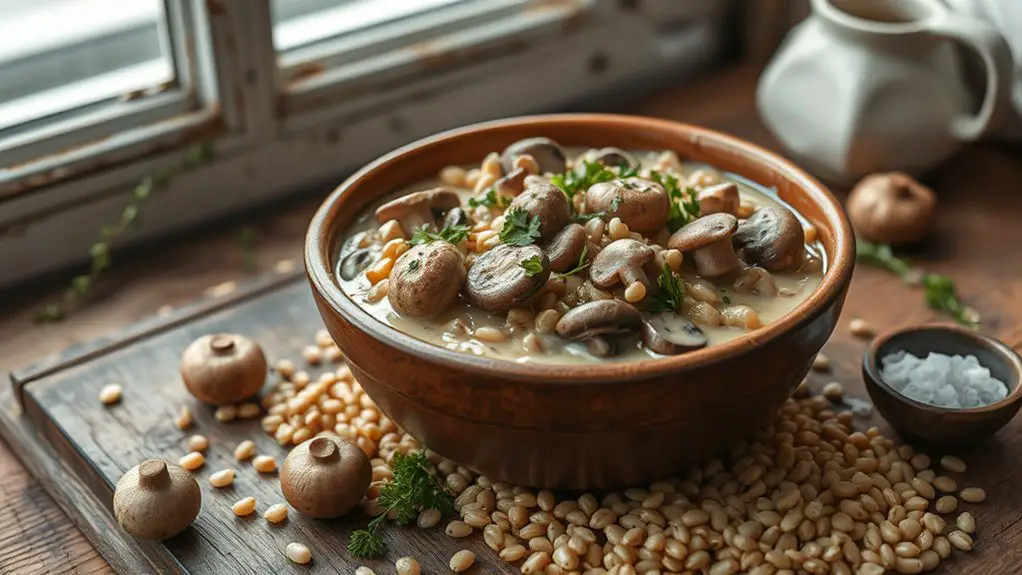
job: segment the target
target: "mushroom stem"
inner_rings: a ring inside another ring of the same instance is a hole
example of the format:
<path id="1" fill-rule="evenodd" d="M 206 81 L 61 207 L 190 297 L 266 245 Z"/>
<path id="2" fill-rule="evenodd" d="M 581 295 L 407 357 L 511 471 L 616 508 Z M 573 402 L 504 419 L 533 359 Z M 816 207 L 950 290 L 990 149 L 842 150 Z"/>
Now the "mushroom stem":
<path id="1" fill-rule="evenodd" d="M 628 266 L 620 269 L 619 272 L 619 277 L 622 284 L 626 287 L 636 282 L 638 282 L 649 288 L 649 280 L 641 267 L 633 266 Z"/>
<path id="2" fill-rule="evenodd" d="M 215 334 L 210 340 L 209 344 L 211 350 L 217 353 L 226 353 L 231 351 L 235 347 L 234 338 L 229 334 Z"/>
<path id="3" fill-rule="evenodd" d="M 139 486 L 144 488 L 153 489 L 159 489 L 168 485 L 170 481 L 170 476 L 164 461 L 159 459 L 148 459 L 139 465 Z"/>
<path id="4" fill-rule="evenodd" d="M 325 462 L 331 461 L 338 458 L 338 450 L 336 444 L 326 437 L 317 437 L 309 444 L 309 452 L 313 459 L 318 461 Z"/>
<path id="5" fill-rule="evenodd" d="M 739 267 L 740 263 L 731 242 L 730 236 L 694 250 L 692 254 L 696 269 L 701 277 L 716 277 L 724 275 Z"/>

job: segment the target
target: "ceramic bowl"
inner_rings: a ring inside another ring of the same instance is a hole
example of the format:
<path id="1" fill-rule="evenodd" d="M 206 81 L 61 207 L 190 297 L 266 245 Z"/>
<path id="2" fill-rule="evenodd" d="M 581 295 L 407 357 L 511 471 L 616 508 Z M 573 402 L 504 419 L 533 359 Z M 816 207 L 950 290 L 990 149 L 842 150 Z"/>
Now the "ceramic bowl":
<path id="1" fill-rule="evenodd" d="M 591 114 L 574 114 L 515 118 L 456 129 L 408 145 L 374 161 L 342 183 L 325 201 L 310 223 L 305 252 L 307 271 L 321 316 L 363 388 L 389 417 L 429 448 L 477 472 L 527 486 L 591 489 L 633 485 L 674 474 L 741 441 L 767 421 L 807 373 L 812 359 L 833 332 L 853 269 L 853 235 L 838 201 L 816 180 L 783 158 L 742 140 L 698 127 L 649 118 Z M 525 364 L 458 353 L 427 343 L 382 324 L 341 291 L 332 269 L 344 232 L 363 209 L 380 196 L 435 175 L 446 165 L 477 163 L 490 151 L 499 151 L 516 140 L 543 135 L 569 146 L 614 146 L 627 149 L 675 150 L 682 159 L 702 161 L 768 186 L 817 227 L 829 266 L 818 289 L 793 311 L 777 321 L 730 342 L 678 356 L 627 363 L 603 363 L 583 366 Z"/>
<path id="2" fill-rule="evenodd" d="M 877 410 L 903 437 L 936 445 L 952 447 L 972 443 L 994 434 L 1014 417 L 1022 406 L 1022 361 L 1017 353 L 1000 341 L 971 330 L 956 326 L 934 324 L 897 329 L 875 338 L 865 354 L 862 370 L 867 390 Z M 922 358 L 931 352 L 953 355 L 975 355 L 981 364 L 989 369 L 992 375 L 1005 383 L 1009 389 L 1007 397 L 999 402 L 979 408 L 959 409 L 941 408 L 925 404 L 906 397 L 886 384 L 880 374 L 882 357 L 897 351 L 905 351 Z"/>

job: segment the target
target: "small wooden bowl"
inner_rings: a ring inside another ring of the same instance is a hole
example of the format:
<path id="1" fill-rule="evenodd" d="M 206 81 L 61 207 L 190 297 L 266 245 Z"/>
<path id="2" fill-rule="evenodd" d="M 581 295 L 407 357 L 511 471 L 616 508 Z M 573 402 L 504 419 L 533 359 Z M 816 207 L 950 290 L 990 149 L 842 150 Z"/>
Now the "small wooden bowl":
<path id="1" fill-rule="evenodd" d="M 853 234 L 839 202 L 817 181 L 787 160 L 741 140 L 710 130 L 658 119 L 598 114 L 569 114 L 506 119 L 454 130 L 410 144 L 371 163 L 340 185 L 325 201 L 309 225 L 305 253 L 306 268 L 322 318 L 360 384 L 391 419 L 429 448 L 475 471 L 521 485 L 583 489 L 638 485 L 673 474 L 719 453 L 752 434 L 772 417 L 807 373 L 812 360 L 833 331 L 849 284 L 854 262 Z M 683 159 L 701 161 L 776 189 L 779 196 L 803 215 L 817 228 L 828 266 L 820 285 L 792 313 L 732 341 L 678 356 L 641 361 L 579 365 L 527 364 L 454 352 L 420 340 L 378 321 L 341 290 L 333 266 L 345 231 L 370 202 L 403 187 L 435 176 L 447 165 L 477 163 L 490 151 L 499 151 L 516 140 L 537 136 L 551 137 L 563 145 L 675 151 Z"/>
<path id="2" fill-rule="evenodd" d="M 994 434 L 1014 417 L 1022 405 L 1022 360 L 1017 353 L 1002 342 L 974 331 L 954 325 L 933 324 L 897 329 L 883 334 L 874 339 L 865 354 L 862 371 L 867 390 L 878 411 L 903 437 L 941 446 L 958 446 L 972 443 Z M 931 352 L 953 355 L 974 355 L 991 374 L 1005 383 L 1009 389 L 1007 397 L 1000 401 L 983 407 L 958 409 L 936 407 L 910 399 L 889 386 L 881 377 L 881 358 L 896 351 L 905 351 L 918 357 L 924 357 Z"/>

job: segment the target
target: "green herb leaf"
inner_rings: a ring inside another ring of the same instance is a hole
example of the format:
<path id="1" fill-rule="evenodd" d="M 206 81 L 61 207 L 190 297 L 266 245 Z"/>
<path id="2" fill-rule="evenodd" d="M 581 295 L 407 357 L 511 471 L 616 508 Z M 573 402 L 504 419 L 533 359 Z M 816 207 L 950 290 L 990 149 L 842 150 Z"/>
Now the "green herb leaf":
<path id="1" fill-rule="evenodd" d="M 610 206 L 610 212 L 616 212 L 620 206 L 622 199 L 620 195 L 616 195 L 611 199 Z"/>
<path id="2" fill-rule="evenodd" d="M 732 301 L 730 297 L 726 295 L 725 295 L 723 296 L 722 296 L 721 300 L 724 304 L 729 305 L 733 302 Z"/>
<path id="3" fill-rule="evenodd" d="M 408 264 L 410 265 L 408 266 L 411 271 L 415 271 L 419 269 L 419 265 L 420 265 L 418 260 L 414 260 Z"/>
<path id="4" fill-rule="evenodd" d="M 542 259 L 539 255 L 536 255 L 520 262 L 519 261 L 519 266 L 524 269 L 527 277 L 533 277 L 542 273 L 543 272 Z"/>
<path id="5" fill-rule="evenodd" d="M 569 170 L 562 174 L 556 174 L 551 179 L 551 183 L 558 187 L 568 196 L 569 200 L 578 192 L 584 192 L 593 185 L 603 182 L 610 181 L 619 177 L 619 175 L 607 167 L 597 162 L 583 161 L 584 170 L 581 175 L 574 170 Z"/>
<path id="6" fill-rule="evenodd" d="M 947 313 L 959 323 L 969 327 L 976 327 L 981 321 L 978 311 L 962 304 L 958 298 L 953 280 L 949 277 L 917 270 L 906 260 L 894 256 L 890 246 L 885 244 L 876 244 L 863 240 L 856 240 L 856 259 L 863 263 L 886 270 L 899 276 L 909 285 L 920 285 L 924 291 L 924 300 L 931 309 Z"/>
<path id="7" fill-rule="evenodd" d="M 601 218 L 607 215 L 603 210 L 598 212 L 584 213 L 580 213 L 573 215 L 573 221 L 577 223 L 584 223 L 596 218 Z"/>
<path id="8" fill-rule="evenodd" d="M 385 543 L 378 531 L 378 524 L 371 523 L 369 528 L 353 532 L 349 539 L 348 546 L 348 550 L 353 556 L 365 559 L 379 557 L 383 555 L 385 548 Z"/>
<path id="9" fill-rule="evenodd" d="M 535 216 L 530 219 L 528 213 L 517 208 L 512 208 L 505 213 L 505 222 L 499 234 L 500 240 L 504 243 L 517 246 L 525 246 L 533 244 L 540 236 L 539 230 L 541 223 L 539 216 Z"/>
<path id="10" fill-rule="evenodd" d="M 640 171 L 640 167 L 638 164 L 634 166 L 629 168 L 629 167 L 622 166 L 619 168 L 620 172 L 619 177 L 623 179 L 626 178 L 637 177 Z"/>
<path id="11" fill-rule="evenodd" d="M 583 249 L 580 255 L 578 263 L 574 268 L 566 272 L 562 273 L 553 274 L 550 279 L 558 279 L 570 276 L 580 272 L 588 268 L 590 264 L 587 253 L 588 249 L 588 244 L 583 246 Z"/>
<path id="12" fill-rule="evenodd" d="M 490 187 L 482 195 L 468 199 L 468 206 L 472 208 L 483 206 L 490 208 L 495 208 L 502 209 L 509 205 L 511 201 L 508 197 L 497 193 L 495 187 Z"/>
<path id="13" fill-rule="evenodd" d="M 680 308 L 684 298 L 684 294 L 681 278 L 675 274 L 665 263 L 657 282 L 659 288 L 651 302 L 651 312 L 655 314 L 665 311 L 676 311 Z"/>
<path id="14" fill-rule="evenodd" d="M 416 230 L 412 237 L 408 242 L 409 245 L 414 246 L 430 243 L 436 241 L 444 241 L 456 245 L 467 237 L 471 229 L 468 225 L 453 225 L 444 227 L 439 233 L 433 231 L 425 226 Z"/>
<path id="15" fill-rule="evenodd" d="M 650 178 L 664 188 L 671 201 L 671 211 L 668 223 L 669 229 L 673 232 L 700 216 L 700 208 L 697 190 L 687 186 L 683 188 L 680 184 L 678 178 L 671 174 L 651 171 Z"/>

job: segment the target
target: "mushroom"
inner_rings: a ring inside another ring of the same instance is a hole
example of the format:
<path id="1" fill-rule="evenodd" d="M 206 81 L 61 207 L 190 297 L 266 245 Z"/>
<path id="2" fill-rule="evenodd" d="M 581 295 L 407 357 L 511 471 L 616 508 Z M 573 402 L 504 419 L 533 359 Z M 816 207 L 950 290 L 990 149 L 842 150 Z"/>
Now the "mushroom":
<path id="1" fill-rule="evenodd" d="M 748 219 L 741 223 L 733 237 L 734 247 L 741 251 L 743 258 L 770 271 L 781 271 L 798 268 L 802 263 L 805 238 L 801 224 L 791 211 L 778 207 L 767 206 L 759 209 Z"/>
<path id="2" fill-rule="evenodd" d="M 618 217 L 632 231 L 647 234 L 654 233 L 665 226 L 670 216 L 670 199 L 664 189 L 657 183 L 637 177 L 622 179 L 618 179 L 593 185 L 586 192 L 586 211 L 591 212 L 603 212 L 606 218 Z"/>
<path id="3" fill-rule="evenodd" d="M 461 206 L 450 209 L 445 215 L 443 219 L 442 227 L 449 227 L 454 226 L 469 225 L 471 222 L 469 215 Z"/>
<path id="4" fill-rule="evenodd" d="M 583 250 L 587 248 L 588 237 L 583 226 L 576 223 L 571 223 L 566 226 L 553 237 L 544 250 L 549 258 L 551 270 L 559 272 L 563 272 L 573 269 L 579 264 L 579 260 Z"/>
<path id="5" fill-rule="evenodd" d="M 597 287 L 607 289 L 621 282 L 626 288 L 635 282 L 641 282 L 648 290 L 652 285 L 642 267 L 655 256 L 654 249 L 640 241 L 628 238 L 624 238 L 612 242 L 605 247 L 591 260 L 590 275 L 593 284 Z"/>
<path id="6" fill-rule="evenodd" d="M 543 137 L 535 137 L 517 141 L 507 147 L 501 154 L 501 164 L 505 174 L 510 173 L 514 168 L 514 160 L 521 155 L 531 155 L 537 163 L 540 173 L 563 173 L 566 169 L 566 155 L 562 147 L 556 141 Z"/>
<path id="7" fill-rule="evenodd" d="M 478 256 L 468 271 L 465 287 L 465 293 L 471 305 L 486 311 L 505 311 L 515 307 L 522 307 L 529 303 L 550 276 L 550 260 L 537 245 L 518 246 L 500 244 Z M 538 258 L 541 270 L 530 275 L 522 263 Z"/>
<path id="8" fill-rule="evenodd" d="M 588 340 L 598 336 L 612 336 L 626 334 L 636 331 L 642 325 L 642 317 L 636 308 L 618 299 L 607 299 L 589 302 L 568 310 L 558 321 L 555 327 L 555 332 L 563 338 L 570 340 Z"/>
<path id="9" fill-rule="evenodd" d="M 201 336 L 188 346 L 182 355 L 180 370 L 184 382 L 189 392 L 202 402 L 215 405 L 222 405 L 238 403 L 258 393 L 264 383 L 267 371 L 267 361 L 260 346 L 244 336 L 226 333 Z"/>
<path id="10" fill-rule="evenodd" d="M 460 198 L 457 192 L 450 188 L 444 187 L 439 187 L 429 190 L 415 192 L 408 194 L 384 204 L 376 210 L 375 215 L 378 223 L 382 224 L 391 220 L 397 220 L 407 237 L 418 229 L 425 226 L 435 227 L 438 221 L 448 211 L 460 206 Z"/>
<path id="11" fill-rule="evenodd" d="M 526 180 L 529 175 L 524 168 L 516 168 L 509 172 L 494 183 L 494 188 L 498 194 L 506 196 L 514 197 L 520 194 L 526 187 Z"/>
<path id="12" fill-rule="evenodd" d="M 352 235 L 345 240 L 342 245 L 339 254 L 339 258 L 342 259 L 354 251 L 363 247 L 363 244 L 368 244 L 369 231 L 363 230 Z"/>
<path id="13" fill-rule="evenodd" d="M 595 336 L 586 340 L 587 350 L 592 356 L 602 358 L 611 357 L 617 354 L 618 350 L 617 340 L 613 339 L 609 339 L 601 336 Z"/>
<path id="14" fill-rule="evenodd" d="M 463 256 L 455 246 L 445 241 L 439 240 L 412 247 L 398 258 L 393 267 L 390 275 L 387 296 L 392 307 L 402 314 L 413 317 L 423 317 L 437 314 L 448 308 L 456 299 L 466 276 L 466 271 Z"/>
<path id="15" fill-rule="evenodd" d="M 732 182 L 727 182 L 703 188 L 698 195 L 698 199 L 700 206 L 700 216 L 705 216 L 717 213 L 726 213 L 737 217 L 740 205 L 740 197 L 738 188 L 736 184 Z"/>
<path id="16" fill-rule="evenodd" d="M 675 232 L 668 241 L 667 247 L 691 253 L 697 272 L 700 276 L 708 278 L 717 277 L 728 273 L 738 268 L 740 263 L 730 240 L 738 227 L 738 220 L 730 214 L 720 213 L 696 219 Z"/>
<path id="17" fill-rule="evenodd" d="M 649 317 L 644 321 L 642 331 L 642 341 L 647 348 L 657 353 L 667 355 L 673 355 L 705 347 L 708 343 L 705 335 L 701 329 L 689 320 L 672 311 L 665 311 Z"/>
<path id="18" fill-rule="evenodd" d="M 348 253 L 340 259 L 338 267 L 338 272 L 341 278 L 346 281 L 350 281 L 356 278 L 362 272 L 376 261 L 379 250 L 375 250 L 370 248 L 359 248 Z"/>
<path id="19" fill-rule="evenodd" d="M 613 294 L 595 287 L 588 279 L 564 296 L 563 301 L 566 305 L 574 307 L 586 303 L 599 300 L 613 299 Z"/>
<path id="20" fill-rule="evenodd" d="M 282 493 L 289 504 L 306 516 L 317 518 L 332 518 L 341 516 L 348 512 L 364 498 L 372 481 L 372 467 L 367 456 L 355 443 L 337 437 L 319 436 L 305 441 L 292 449 L 280 468 L 280 485 Z"/>
<path id="21" fill-rule="evenodd" d="M 613 147 L 606 147 L 598 150 L 592 150 L 586 154 L 584 159 L 590 162 L 598 163 L 608 167 L 618 167 L 623 170 L 632 170 L 638 165 L 634 158 L 627 152 L 619 148 Z M 585 171 L 584 163 L 580 162 L 575 165 L 575 171 L 583 175 Z"/>
<path id="22" fill-rule="evenodd" d="M 923 237 L 931 225 L 936 205 L 936 197 L 932 190 L 904 173 L 892 172 L 867 176 L 857 184 L 847 199 L 847 213 L 856 232 L 859 236 L 871 242 L 901 244 L 915 242 Z"/>
<path id="23" fill-rule="evenodd" d="M 569 223 L 571 218 L 571 208 L 566 195 L 557 187 L 548 183 L 544 183 L 528 187 L 512 201 L 508 207 L 508 211 L 515 210 L 521 210 L 528 214 L 530 218 L 538 217 L 540 221 L 539 231 L 542 240 L 547 240 Z"/>
<path id="24" fill-rule="evenodd" d="M 134 536 L 148 540 L 161 540 L 170 538 L 184 531 L 199 514 L 201 503 L 201 491 L 194 477 L 182 468 L 159 459 L 148 459 L 129 470 L 118 480 L 113 498 L 113 511 L 116 519 L 123 529 Z"/>

